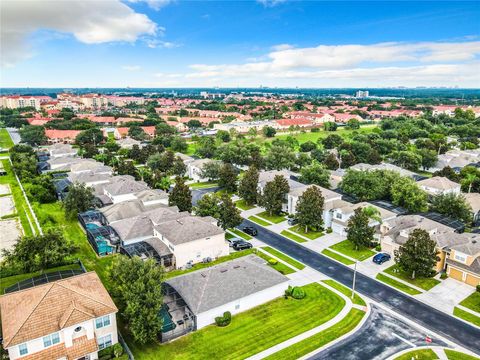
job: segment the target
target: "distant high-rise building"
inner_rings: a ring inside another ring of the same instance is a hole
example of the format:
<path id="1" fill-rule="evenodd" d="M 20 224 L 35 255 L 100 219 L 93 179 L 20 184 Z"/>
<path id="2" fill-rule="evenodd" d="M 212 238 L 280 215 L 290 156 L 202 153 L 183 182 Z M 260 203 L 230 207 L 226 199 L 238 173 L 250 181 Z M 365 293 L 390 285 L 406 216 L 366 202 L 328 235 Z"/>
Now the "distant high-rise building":
<path id="1" fill-rule="evenodd" d="M 356 91 L 355 97 L 358 98 L 364 98 L 369 97 L 369 91 L 365 91 L 359 90 L 360 91 Z"/>

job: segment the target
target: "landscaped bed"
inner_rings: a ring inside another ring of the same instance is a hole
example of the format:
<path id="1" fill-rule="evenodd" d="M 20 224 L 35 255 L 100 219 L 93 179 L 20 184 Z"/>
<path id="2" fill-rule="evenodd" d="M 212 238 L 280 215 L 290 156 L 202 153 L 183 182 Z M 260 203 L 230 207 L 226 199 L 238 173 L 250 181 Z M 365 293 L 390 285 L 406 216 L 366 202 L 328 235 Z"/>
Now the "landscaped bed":
<path id="1" fill-rule="evenodd" d="M 305 265 L 284 254 L 277 250 L 268 246 L 264 247 L 261 248 L 271 254 L 277 258 L 282 260 L 300 270 L 304 269 Z"/>
<path id="2" fill-rule="evenodd" d="M 434 360 L 438 359 L 438 357 L 433 350 L 429 349 L 419 349 L 421 350 L 416 350 L 408 352 L 394 359 L 397 360 L 409 360 L 413 359 L 418 360 Z"/>
<path id="3" fill-rule="evenodd" d="M 249 210 L 255 207 L 254 205 L 250 205 L 246 204 L 245 200 L 242 199 L 235 202 L 235 205 L 242 210 Z"/>
<path id="4" fill-rule="evenodd" d="M 345 305 L 344 299 L 319 284 L 315 283 L 303 287 L 307 296 L 301 300 L 279 298 L 232 317 L 232 323 L 226 327 L 219 327 L 212 325 L 178 339 L 170 343 L 162 345 L 155 344 L 141 345 L 128 342 L 136 360 L 173 359 L 179 360 L 202 359 L 244 359 L 324 323 L 336 316 Z"/>
<path id="5" fill-rule="evenodd" d="M 480 313 L 480 292 L 478 290 L 463 300 L 460 304 L 461 305 L 472 310 L 477 312 Z"/>
<path id="6" fill-rule="evenodd" d="M 328 279 L 330 280 L 325 280 L 321 281 L 323 282 L 339 291 L 348 297 L 351 298 L 352 290 L 334 280 Z M 363 306 L 367 306 L 364 300 L 356 293 L 355 292 L 352 302 L 357 305 Z"/>
<path id="7" fill-rule="evenodd" d="M 375 252 L 368 248 L 363 247 L 356 251 L 354 244 L 349 240 L 345 240 L 338 243 L 330 247 L 330 248 L 339 252 L 351 258 L 361 261 L 365 260 L 375 255 Z"/>
<path id="8" fill-rule="evenodd" d="M 260 218 L 257 217 L 252 215 L 253 216 L 248 217 L 248 219 L 257 224 L 263 226 L 268 226 L 272 225 L 272 224 L 265 221 Z"/>
<path id="9" fill-rule="evenodd" d="M 294 241 L 301 243 L 307 242 L 307 240 L 299 236 L 294 234 L 291 232 L 286 230 L 282 230 L 280 234 Z"/>
<path id="10" fill-rule="evenodd" d="M 475 325 L 480 327 L 480 316 L 477 316 L 468 312 L 457 307 L 455 307 L 454 310 L 453 314 L 458 317 L 462 319 Z"/>
<path id="11" fill-rule="evenodd" d="M 336 253 L 328 249 L 324 249 L 321 253 L 324 255 L 336 260 L 346 265 L 353 265 L 355 262 Z"/>
<path id="12" fill-rule="evenodd" d="M 276 214 L 271 215 L 266 211 L 254 215 L 275 224 L 282 222 L 286 220 L 286 217 L 282 215 L 274 215 Z"/>
<path id="13" fill-rule="evenodd" d="M 296 233 L 305 237 L 311 240 L 317 239 L 317 238 L 322 236 L 325 234 L 321 231 L 316 231 L 310 230 L 306 233 L 303 231 L 305 230 L 303 226 L 297 225 L 287 229 L 290 231 Z"/>
<path id="14" fill-rule="evenodd" d="M 381 273 L 377 274 L 376 279 L 394 287 L 401 291 L 402 291 L 411 295 L 416 295 L 421 294 L 421 292 L 401 282 L 391 278 Z"/>
<path id="15" fill-rule="evenodd" d="M 411 279 L 411 276 L 403 272 L 399 269 L 397 265 L 394 265 L 383 271 L 388 274 L 389 274 L 409 283 L 427 291 L 440 283 L 442 281 L 432 278 L 421 278 Z"/>

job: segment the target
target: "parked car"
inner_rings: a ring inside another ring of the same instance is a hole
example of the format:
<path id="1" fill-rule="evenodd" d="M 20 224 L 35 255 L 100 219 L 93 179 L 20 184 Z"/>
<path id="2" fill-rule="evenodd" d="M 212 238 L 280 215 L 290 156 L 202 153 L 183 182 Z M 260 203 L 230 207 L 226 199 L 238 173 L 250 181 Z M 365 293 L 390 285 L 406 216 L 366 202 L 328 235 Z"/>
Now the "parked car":
<path id="1" fill-rule="evenodd" d="M 257 229 L 255 227 L 251 226 L 246 226 L 242 228 L 242 231 L 249 235 L 254 236 L 256 236 L 258 233 Z"/>
<path id="2" fill-rule="evenodd" d="M 242 239 L 243 240 L 238 241 L 233 244 L 233 249 L 237 251 L 249 249 L 253 247 L 254 246 L 250 243 Z"/>
<path id="3" fill-rule="evenodd" d="M 391 256 L 389 254 L 385 253 L 377 253 L 373 258 L 373 262 L 380 265 L 390 260 L 391 258 Z"/>
<path id="4" fill-rule="evenodd" d="M 242 241 L 244 240 L 236 237 L 232 238 L 225 240 L 228 242 L 230 247 L 234 247 L 232 246 L 237 242 Z"/>
<path id="5" fill-rule="evenodd" d="M 289 218 L 288 221 L 288 225 L 292 226 L 297 224 L 298 222 L 299 221 L 295 218 Z"/>

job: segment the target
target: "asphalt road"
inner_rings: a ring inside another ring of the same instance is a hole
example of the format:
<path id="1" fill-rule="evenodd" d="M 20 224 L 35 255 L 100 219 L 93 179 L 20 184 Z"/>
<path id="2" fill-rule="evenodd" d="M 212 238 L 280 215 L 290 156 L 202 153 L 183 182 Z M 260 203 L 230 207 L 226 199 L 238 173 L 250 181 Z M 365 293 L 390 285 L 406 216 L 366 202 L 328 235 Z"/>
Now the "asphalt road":
<path id="1" fill-rule="evenodd" d="M 377 360 L 385 359 L 399 352 L 409 348 L 414 349 L 412 345 L 419 346 L 448 346 L 443 341 L 434 339 L 430 344 L 426 343 L 424 332 L 406 323 L 390 313 L 372 304 L 371 314 L 361 328 L 352 335 L 332 346 L 308 358 L 314 360 L 329 360 L 333 359 L 352 360 Z"/>
<path id="2" fill-rule="evenodd" d="M 423 303 L 365 275 L 357 273 L 356 282 L 356 291 L 390 308 L 398 313 L 435 332 L 480 355 L 480 330 Z M 245 219 L 241 226 L 253 226 L 258 229 L 257 238 L 270 246 L 274 247 L 309 266 L 347 286 L 351 287 L 353 279 L 353 270 L 331 259 L 298 244 Z"/>
<path id="3" fill-rule="evenodd" d="M 215 192 L 219 190 L 219 187 L 213 187 L 211 188 L 199 189 L 195 189 L 191 190 L 192 198 L 192 203 L 195 207 L 197 203 L 200 198 L 207 193 Z"/>

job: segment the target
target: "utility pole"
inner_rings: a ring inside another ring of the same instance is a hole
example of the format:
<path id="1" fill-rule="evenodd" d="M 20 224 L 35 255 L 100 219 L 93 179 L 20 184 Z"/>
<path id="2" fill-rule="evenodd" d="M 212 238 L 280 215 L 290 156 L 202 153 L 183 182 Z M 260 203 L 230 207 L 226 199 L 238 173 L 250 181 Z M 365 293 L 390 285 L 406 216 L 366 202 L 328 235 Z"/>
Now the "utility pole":
<path id="1" fill-rule="evenodd" d="M 356 261 L 354 265 L 354 273 L 353 277 L 352 292 L 351 299 L 353 299 L 355 294 L 355 287 L 356 277 L 357 265 L 358 261 Z"/>

